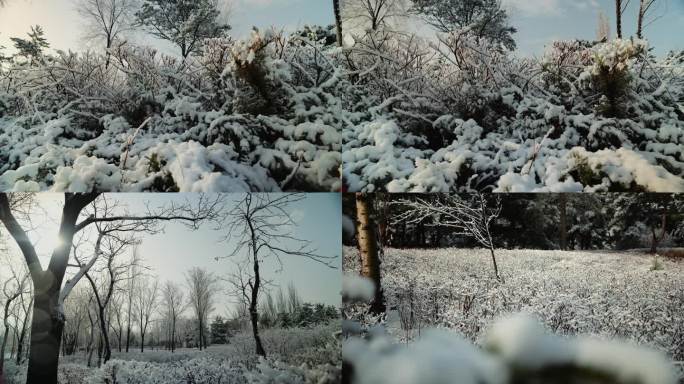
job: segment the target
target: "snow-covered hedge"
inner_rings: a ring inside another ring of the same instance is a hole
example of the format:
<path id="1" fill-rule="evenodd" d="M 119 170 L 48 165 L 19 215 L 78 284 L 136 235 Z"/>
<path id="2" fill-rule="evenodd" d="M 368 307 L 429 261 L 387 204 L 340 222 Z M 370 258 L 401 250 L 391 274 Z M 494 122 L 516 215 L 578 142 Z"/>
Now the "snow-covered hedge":
<path id="1" fill-rule="evenodd" d="M 244 42 L 222 38 L 205 40 L 202 54 L 183 62 L 149 48 L 124 45 L 113 50 L 110 65 L 104 56 L 90 53 L 59 52 L 38 63 L 13 62 L 0 68 L 0 89 L 11 91 L 0 94 L 0 190 L 107 191 L 275 191 L 286 190 L 331 191 L 340 189 L 341 119 L 346 82 L 335 62 L 335 48 L 329 42 L 330 29 L 308 28 L 292 35 L 255 31 Z"/>
<path id="2" fill-rule="evenodd" d="M 441 36 L 439 45 L 414 36 L 386 33 L 370 33 L 348 48 L 352 62 L 360 73 L 358 84 L 365 91 L 366 114 L 356 116 L 343 129 L 343 178 L 349 191 L 432 192 L 467 191 L 488 189 L 502 192 L 621 191 L 682 192 L 684 188 L 684 52 L 672 53 L 663 58 L 652 57 L 645 41 L 616 39 L 608 42 L 559 41 L 554 43 L 541 60 L 522 59 L 498 50 L 482 39 L 474 39 L 466 30 Z"/>

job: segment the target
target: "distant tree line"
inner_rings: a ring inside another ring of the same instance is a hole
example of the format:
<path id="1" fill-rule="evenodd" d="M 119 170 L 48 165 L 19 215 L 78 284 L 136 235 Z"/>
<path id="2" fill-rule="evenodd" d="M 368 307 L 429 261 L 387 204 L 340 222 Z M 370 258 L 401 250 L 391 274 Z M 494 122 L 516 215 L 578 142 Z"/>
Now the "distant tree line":
<path id="1" fill-rule="evenodd" d="M 646 248 L 655 253 L 659 247 L 673 247 L 684 246 L 684 197 L 673 194 L 631 194 L 609 193 L 605 194 L 512 194 L 486 195 L 489 200 L 501 199 L 501 211 L 490 227 L 496 248 L 558 249 L 569 250 L 622 249 Z M 452 246 L 465 247 L 479 247 L 478 242 L 470 237 L 456 234 L 452 229 L 440 224 L 443 218 L 436 214 L 417 222 L 396 219 L 408 208 L 395 203 L 400 200 L 423 199 L 439 199 L 441 195 L 401 195 L 378 194 L 373 196 L 373 214 L 377 224 L 377 233 L 381 244 L 388 247 L 409 248 L 432 248 Z M 343 202 L 345 215 L 356 221 L 356 214 L 353 195 L 346 195 Z M 356 245 L 356 236 L 347 234 L 344 239 L 346 245 Z M 466 201 L 476 196 L 461 195 Z"/>

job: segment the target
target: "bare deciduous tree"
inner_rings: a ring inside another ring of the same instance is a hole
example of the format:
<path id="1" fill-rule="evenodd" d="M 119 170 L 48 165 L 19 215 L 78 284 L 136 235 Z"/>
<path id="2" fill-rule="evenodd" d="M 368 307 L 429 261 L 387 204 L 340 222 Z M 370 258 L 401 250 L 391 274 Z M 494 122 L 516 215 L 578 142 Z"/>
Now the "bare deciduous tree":
<path id="1" fill-rule="evenodd" d="M 497 195 L 494 207 L 490 207 L 486 196 L 479 193 L 469 201 L 458 195 L 440 196 L 430 199 L 420 197 L 413 199 L 401 199 L 394 203 L 404 206 L 408 209 L 395 217 L 395 222 L 420 223 L 426 220 L 433 221 L 429 225 L 453 228 L 456 234 L 467 236 L 472 238 L 490 251 L 495 277 L 500 280 L 500 277 L 495 255 L 495 247 L 490 230 L 491 224 L 499 215 L 502 207 L 500 199 Z"/>
<path id="2" fill-rule="evenodd" d="M 664 16 L 665 10 L 660 10 L 662 12 L 656 13 L 660 5 L 665 4 L 664 1 L 652 0 L 640 0 L 639 5 L 638 17 L 637 24 L 637 33 L 636 31 L 637 38 L 642 39 L 643 37 L 643 32 L 645 28 Z"/>
<path id="3" fill-rule="evenodd" d="M 208 324 L 208 318 L 213 310 L 216 287 L 216 278 L 212 273 L 200 268 L 193 268 L 187 273 L 186 278 L 189 290 L 189 302 L 197 319 L 198 325 L 198 346 L 200 350 L 207 347 L 207 343 L 205 329 Z"/>
<path id="4" fill-rule="evenodd" d="M 140 333 L 140 351 L 144 353 L 145 337 L 153 315 L 158 304 L 158 294 L 159 292 L 157 279 L 146 276 L 138 282 L 139 283 L 134 305 L 136 310 L 136 316 L 138 324 L 138 328 Z"/>
<path id="5" fill-rule="evenodd" d="M 292 205 L 304 199 L 305 195 L 297 194 L 284 194 L 280 195 L 251 193 L 236 202 L 235 206 L 227 213 L 225 220 L 227 234 L 225 240 L 234 240 L 235 248 L 227 257 L 234 257 L 243 256 L 242 264 L 251 266 L 252 271 L 247 274 L 242 274 L 242 279 L 243 294 L 248 298 L 250 319 L 257 355 L 266 356 L 259 332 L 259 298 L 264 280 L 261 274 L 261 264 L 266 257 L 275 257 L 282 267 L 282 257 L 302 257 L 325 265 L 332 268 L 331 262 L 336 257 L 322 255 L 311 246 L 311 242 L 294 236 L 293 231 L 297 224 L 292 217 L 290 209 Z"/>
<path id="6" fill-rule="evenodd" d="M 405 0 L 346 0 L 342 11 L 344 15 L 344 19 L 348 21 L 360 23 L 362 27 L 375 31 L 387 26 L 392 18 L 399 16 L 405 15 Z"/>
<path id="7" fill-rule="evenodd" d="M 113 47 L 115 41 L 120 39 L 123 33 L 131 29 L 131 21 L 136 5 L 134 0 L 80 0 L 78 7 L 78 13 L 88 21 L 85 30 L 86 38 L 91 39 L 100 39 L 104 41 L 106 51 L 106 66 L 109 66 L 110 60 L 110 54 L 109 49 Z"/>
<path id="8" fill-rule="evenodd" d="M 29 282 L 29 277 L 28 273 L 18 274 L 14 269 L 10 268 L 12 276 L 5 281 L 2 288 L 2 298 L 4 302 L 3 315 L 3 322 L 4 330 L 2 339 L 2 343 L 0 346 L 0 377 L 3 377 L 6 345 L 9 338 L 10 328 L 9 318 L 11 314 L 11 308 L 13 304 L 16 304 L 16 301 L 21 299 L 26 292 L 30 291 Z M 22 355 L 20 351 L 18 355 Z"/>
<path id="9" fill-rule="evenodd" d="M 168 322 L 169 322 L 168 327 L 169 346 L 168 346 L 172 353 L 175 352 L 177 324 L 179 316 L 184 312 L 186 306 L 184 294 L 180 287 L 171 281 L 167 281 L 162 290 L 162 298 L 165 309 Z"/>
<path id="10" fill-rule="evenodd" d="M 128 353 L 130 348 L 131 338 L 131 334 L 133 326 L 134 299 L 137 288 L 138 279 L 141 274 L 141 269 L 134 266 L 128 270 L 127 282 L 125 290 L 126 294 L 126 345 L 125 351 Z M 138 249 L 136 246 L 133 250 L 132 260 L 137 260 L 139 257 Z"/>
<path id="11" fill-rule="evenodd" d="M 126 262 L 122 263 L 117 261 L 128 248 L 136 245 L 138 241 L 134 235 L 141 223 L 134 223 L 130 225 L 126 223 L 112 222 L 114 223 L 95 224 L 98 234 L 93 253 L 93 259 L 99 259 L 104 261 L 105 265 L 100 272 L 104 275 L 102 281 L 98 282 L 88 271 L 84 274 L 92 289 L 94 297 L 103 345 L 103 362 L 107 363 L 111 357 L 111 344 L 109 336 L 110 321 L 108 316 L 110 303 L 115 292 L 116 287 L 126 279 L 129 269 L 136 268 L 139 261 L 134 257 L 131 263 Z M 102 207 L 92 206 L 95 211 L 111 211 L 113 207 L 109 207 L 107 201 L 103 201 Z M 80 269 L 84 266 L 78 254 L 78 245 L 74 245 L 73 253 Z"/>

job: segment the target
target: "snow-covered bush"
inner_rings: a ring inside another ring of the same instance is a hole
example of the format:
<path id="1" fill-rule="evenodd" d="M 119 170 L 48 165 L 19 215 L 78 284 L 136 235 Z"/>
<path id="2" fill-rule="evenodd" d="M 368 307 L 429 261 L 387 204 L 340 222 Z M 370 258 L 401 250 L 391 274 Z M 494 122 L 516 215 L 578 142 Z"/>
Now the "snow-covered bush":
<path id="1" fill-rule="evenodd" d="M 183 384 L 187 383 L 200 384 L 229 383 L 246 383 L 242 369 L 215 358 L 198 358 L 196 359 L 184 360 L 173 363 L 156 363 L 132 361 L 111 360 L 99 369 L 93 371 L 84 383 L 91 384 L 118 383 L 125 384 Z"/>
<path id="2" fill-rule="evenodd" d="M 286 35 L 269 31 L 253 31 L 252 36 L 244 41 L 234 41 L 228 38 L 210 39 L 204 42 L 201 54 L 185 62 L 166 56 L 151 48 L 123 45 L 113 48 L 111 60 L 91 53 L 60 52 L 39 65 L 12 64 L 0 73 L 0 85 L 18 84 L 10 94 L 0 97 L 0 186 L 1 190 L 110 191 L 275 191 L 286 190 L 331 191 L 340 189 L 342 99 L 346 82 L 333 62 L 335 53 L 322 28 L 319 36 L 315 33 Z"/>
<path id="3" fill-rule="evenodd" d="M 86 366 L 87 355 L 78 353 L 60 358 L 59 375 L 60 384 L 151 384 L 162 383 L 195 384 L 288 383 L 332 384 L 341 382 L 341 345 L 336 336 L 340 329 L 339 321 L 308 328 L 266 329 L 261 332 L 262 341 L 269 355 L 266 360 L 256 356 L 252 333 L 239 332 L 231 337 L 228 344 L 211 346 L 203 351 L 195 349 L 179 349 L 172 353 L 167 350 L 147 350 L 143 353 L 137 351 L 123 352 L 113 351 L 113 359 L 99 368 Z M 8 360 L 5 369 L 7 384 L 23 384 L 26 379 L 26 364 L 18 367 Z"/>
<path id="4" fill-rule="evenodd" d="M 495 190 L 503 192 L 626 191 L 684 192 L 684 108 L 684 66 L 679 54 L 673 53 L 661 59 L 653 58 L 643 40 L 614 40 L 606 42 L 564 41 L 553 43 L 541 60 L 520 58 L 493 48 L 485 39 L 475 39 L 465 30 L 442 35 L 436 45 L 418 37 L 386 32 L 368 35 L 348 49 L 357 84 L 366 94 L 367 112 L 345 126 L 343 132 L 343 178 L 349 191 L 444 192 Z"/>

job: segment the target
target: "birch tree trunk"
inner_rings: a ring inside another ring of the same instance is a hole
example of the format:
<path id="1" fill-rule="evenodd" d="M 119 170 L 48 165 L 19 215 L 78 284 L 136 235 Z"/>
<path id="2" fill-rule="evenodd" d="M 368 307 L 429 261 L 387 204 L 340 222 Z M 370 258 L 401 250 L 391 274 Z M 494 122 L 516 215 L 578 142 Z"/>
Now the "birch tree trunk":
<path id="1" fill-rule="evenodd" d="M 376 235 L 376 229 L 372 214 L 372 206 L 369 195 L 361 193 L 356 193 L 357 222 L 358 246 L 361 258 L 361 275 L 372 280 L 375 286 L 375 296 L 371 305 L 371 312 L 378 314 L 385 312 L 381 281 L 380 264 L 378 245 Z"/>

